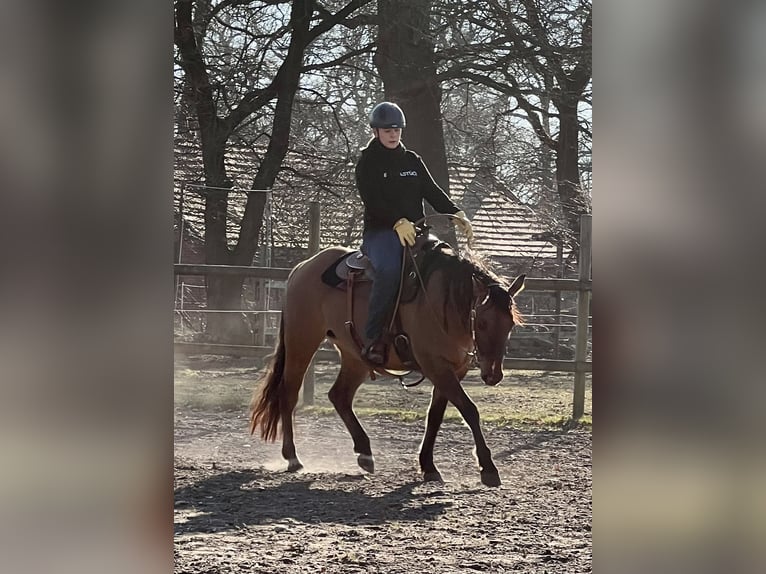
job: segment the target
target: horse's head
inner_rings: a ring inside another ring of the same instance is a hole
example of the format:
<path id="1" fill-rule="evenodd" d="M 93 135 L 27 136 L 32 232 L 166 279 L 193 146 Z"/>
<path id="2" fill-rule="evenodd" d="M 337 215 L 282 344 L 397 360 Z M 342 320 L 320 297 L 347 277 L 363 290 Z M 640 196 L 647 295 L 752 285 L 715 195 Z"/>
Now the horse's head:
<path id="1" fill-rule="evenodd" d="M 488 385 L 494 386 L 503 379 L 503 361 L 507 339 L 514 324 L 523 324 L 522 318 L 514 305 L 514 298 L 524 287 L 525 274 L 516 278 L 508 289 L 497 283 L 487 284 L 477 280 L 474 281 L 474 299 L 476 303 L 474 307 L 474 323 L 475 351 L 479 366 L 482 380 Z"/>

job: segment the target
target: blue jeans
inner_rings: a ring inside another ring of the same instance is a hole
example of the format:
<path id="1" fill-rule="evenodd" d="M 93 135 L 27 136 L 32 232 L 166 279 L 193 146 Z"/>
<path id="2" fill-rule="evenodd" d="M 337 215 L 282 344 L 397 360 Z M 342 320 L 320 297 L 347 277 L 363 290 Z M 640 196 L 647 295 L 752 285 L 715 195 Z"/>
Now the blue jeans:
<path id="1" fill-rule="evenodd" d="M 376 341 L 382 334 L 385 320 L 395 301 L 400 281 L 402 254 L 403 248 L 400 243 L 397 233 L 392 230 L 372 230 L 366 232 L 363 237 L 362 251 L 370 260 L 375 271 L 375 277 L 371 292 L 365 334 L 366 342 Z"/>

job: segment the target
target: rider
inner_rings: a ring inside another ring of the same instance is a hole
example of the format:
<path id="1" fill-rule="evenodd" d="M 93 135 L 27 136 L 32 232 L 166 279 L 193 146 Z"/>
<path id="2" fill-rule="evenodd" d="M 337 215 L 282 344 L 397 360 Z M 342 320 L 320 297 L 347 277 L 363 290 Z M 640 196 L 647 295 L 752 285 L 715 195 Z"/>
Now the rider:
<path id="1" fill-rule="evenodd" d="M 453 214 L 456 222 L 471 243 L 473 236 L 472 227 L 464 212 L 458 208 L 433 179 L 420 156 L 403 145 L 400 140 L 406 124 L 404 113 L 398 105 L 390 102 L 382 102 L 375 106 L 369 116 L 369 123 L 374 135 L 363 149 L 355 170 L 357 187 L 365 208 L 362 250 L 370 260 L 376 273 L 370 297 L 363 355 L 369 362 L 382 366 L 386 361 L 386 345 L 381 339 L 385 320 L 395 300 L 400 281 L 402 250 L 405 245 L 414 246 L 416 232 L 414 222 L 424 218 L 424 198 L 438 213 Z"/>

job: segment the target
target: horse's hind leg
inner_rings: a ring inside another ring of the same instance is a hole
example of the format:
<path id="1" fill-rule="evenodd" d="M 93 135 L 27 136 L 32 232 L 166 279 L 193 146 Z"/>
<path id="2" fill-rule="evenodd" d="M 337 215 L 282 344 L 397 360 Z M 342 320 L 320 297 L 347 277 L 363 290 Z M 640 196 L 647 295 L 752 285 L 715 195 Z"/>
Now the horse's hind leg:
<path id="1" fill-rule="evenodd" d="M 293 421 L 293 414 L 298 401 L 300 389 L 302 385 L 304 376 L 310 364 L 312 357 L 319 346 L 324 336 L 320 331 L 312 335 L 308 334 L 305 327 L 299 331 L 299 339 L 295 336 L 286 339 L 286 353 L 284 379 L 280 399 L 281 422 L 283 439 L 282 444 L 282 457 L 288 461 L 288 472 L 296 472 L 304 467 L 297 456 L 294 440 Z"/>
<path id="2" fill-rule="evenodd" d="M 372 455 L 369 437 L 353 411 L 353 400 L 357 390 L 368 376 L 369 368 L 363 363 L 342 357 L 341 369 L 335 382 L 329 391 L 328 396 L 352 437 L 355 451 L 358 455 L 357 462 L 362 469 L 370 473 L 374 472 L 374 459 Z"/>
<path id="3" fill-rule="evenodd" d="M 427 421 L 425 433 L 421 445 L 419 455 L 419 461 L 424 481 L 437 481 L 441 482 L 442 478 L 433 460 L 433 451 L 435 440 L 443 419 L 447 404 L 447 398 L 434 386 L 432 392 L 432 396 L 427 415 Z"/>

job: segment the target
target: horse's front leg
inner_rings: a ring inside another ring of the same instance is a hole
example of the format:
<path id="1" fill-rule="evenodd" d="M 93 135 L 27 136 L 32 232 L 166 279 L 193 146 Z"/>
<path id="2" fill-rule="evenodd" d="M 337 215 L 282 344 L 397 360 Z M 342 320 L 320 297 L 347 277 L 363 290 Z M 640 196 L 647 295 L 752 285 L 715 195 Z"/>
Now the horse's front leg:
<path id="1" fill-rule="evenodd" d="M 451 371 L 442 370 L 439 377 L 432 379 L 434 386 L 438 388 L 439 392 L 456 407 L 471 430 L 476 447 L 476 455 L 480 469 L 482 483 L 488 486 L 499 486 L 501 483 L 498 471 L 493 461 L 481 429 L 478 409 L 463 389 L 457 376 Z"/>
<path id="2" fill-rule="evenodd" d="M 433 461 L 433 450 L 437 434 L 442 423 L 447 404 L 447 398 L 439 392 L 438 388 L 434 386 L 432 392 L 432 396 L 427 415 L 427 420 L 425 432 L 420 448 L 419 457 L 419 461 L 424 481 L 437 481 L 441 482 L 442 478 Z"/>

